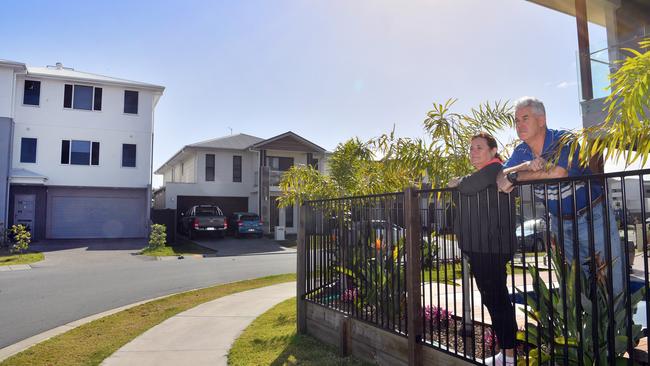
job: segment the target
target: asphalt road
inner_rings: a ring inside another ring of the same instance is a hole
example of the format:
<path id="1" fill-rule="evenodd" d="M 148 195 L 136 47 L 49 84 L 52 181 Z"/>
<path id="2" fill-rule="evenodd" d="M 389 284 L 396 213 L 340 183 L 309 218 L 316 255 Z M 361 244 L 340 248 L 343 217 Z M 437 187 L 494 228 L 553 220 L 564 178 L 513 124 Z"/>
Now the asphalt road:
<path id="1" fill-rule="evenodd" d="M 42 332 L 84 317 L 136 302 L 187 290 L 218 284 L 276 274 L 295 272 L 296 259 L 295 252 L 283 252 L 267 251 L 259 255 L 256 250 L 248 250 L 247 240 L 241 240 L 228 246 L 242 246 L 242 256 L 230 249 L 228 256 L 194 259 L 156 261 L 142 256 L 132 255 L 145 245 L 144 241 L 131 241 L 114 242 L 100 241 L 90 243 L 86 242 L 46 243 L 50 251 L 46 252 L 46 260 L 33 265 L 31 270 L 0 272 L 0 349 Z M 257 239 L 249 245 L 264 246 L 264 239 Z M 236 239 L 226 238 L 223 244 Z"/>

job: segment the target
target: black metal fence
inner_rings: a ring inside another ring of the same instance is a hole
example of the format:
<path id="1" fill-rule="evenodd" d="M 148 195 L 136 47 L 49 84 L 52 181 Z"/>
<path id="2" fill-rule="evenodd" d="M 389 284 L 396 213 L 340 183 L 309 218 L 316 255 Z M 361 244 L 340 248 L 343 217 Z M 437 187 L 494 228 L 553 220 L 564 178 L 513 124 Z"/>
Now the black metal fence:
<path id="1" fill-rule="evenodd" d="M 305 284 L 299 284 L 304 300 L 321 305 L 412 340 L 414 353 L 419 347 L 427 346 L 477 364 L 491 363 L 501 347 L 514 332 L 513 357 L 518 364 L 602 365 L 648 363 L 647 324 L 650 314 L 648 306 L 648 238 L 650 231 L 650 170 L 635 171 L 532 182 L 517 185 L 504 201 L 484 192 L 469 196 L 454 189 L 416 190 L 389 194 L 307 202 L 304 206 L 304 250 L 298 253 L 304 260 Z M 514 317 L 514 330 L 502 329 Z M 408 270 L 420 274 L 409 282 Z"/>

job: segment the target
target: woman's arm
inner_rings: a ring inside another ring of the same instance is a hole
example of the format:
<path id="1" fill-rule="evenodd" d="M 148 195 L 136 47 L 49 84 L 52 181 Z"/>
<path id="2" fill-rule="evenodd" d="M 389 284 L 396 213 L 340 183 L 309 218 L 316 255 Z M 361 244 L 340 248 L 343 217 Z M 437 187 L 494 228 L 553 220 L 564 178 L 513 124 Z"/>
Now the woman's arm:
<path id="1" fill-rule="evenodd" d="M 475 194 L 491 185 L 496 185 L 496 175 L 504 168 L 499 164 L 493 163 L 476 172 L 461 179 L 458 185 L 458 189 L 461 194 L 467 195 L 471 195 Z"/>

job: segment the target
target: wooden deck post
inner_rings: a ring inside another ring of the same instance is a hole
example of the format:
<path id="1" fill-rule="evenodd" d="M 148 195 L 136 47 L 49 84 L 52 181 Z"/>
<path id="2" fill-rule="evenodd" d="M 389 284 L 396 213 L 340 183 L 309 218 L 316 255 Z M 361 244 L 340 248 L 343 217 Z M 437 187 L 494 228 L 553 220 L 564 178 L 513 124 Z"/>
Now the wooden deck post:
<path id="1" fill-rule="evenodd" d="M 299 206 L 299 222 L 297 240 L 297 268 L 296 266 L 297 280 L 296 302 L 297 306 L 297 330 L 298 334 L 306 334 L 307 330 L 306 313 L 306 306 L 304 298 L 306 290 L 306 222 L 307 206 L 303 204 L 304 205 Z"/>
<path id="2" fill-rule="evenodd" d="M 406 254 L 407 258 L 406 265 L 406 278 L 408 329 L 408 351 L 409 365 L 416 366 L 422 365 L 422 352 L 421 347 L 423 328 L 421 298 L 421 234 L 421 227 L 418 197 L 414 188 L 410 187 L 404 191 L 404 202 L 406 233 Z"/>

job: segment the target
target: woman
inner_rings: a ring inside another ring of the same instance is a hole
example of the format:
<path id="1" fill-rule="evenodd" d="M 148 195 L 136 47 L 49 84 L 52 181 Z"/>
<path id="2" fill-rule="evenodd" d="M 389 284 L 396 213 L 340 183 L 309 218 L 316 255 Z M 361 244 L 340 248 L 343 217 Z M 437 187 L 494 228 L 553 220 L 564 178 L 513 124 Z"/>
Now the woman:
<path id="1" fill-rule="evenodd" d="M 495 139 L 487 133 L 481 133 L 471 137 L 470 160 L 476 171 L 467 177 L 453 179 L 448 186 L 457 188 L 460 193 L 454 196 L 454 201 L 456 213 L 454 226 L 462 252 L 469 258 L 470 266 L 482 298 L 483 303 L 488 309 L 501 351 L 498 355 L 487 360 L 488 364 L 501 365 L 514 365 L 514 354 L 516 325 L 513 306 L 506 285 L 506 264 L 512 256 L 514 249 L 514 240 L 512 236 L 514 232 L 514 219 L 509 218 L 509 210 L 514 207 L 514 200 L 509 198 L 508 194 L 497 192 L 496 176 L 502 169 L 502 161 L 497 152 L 497 144 Z"/>

